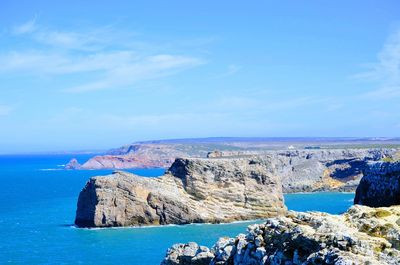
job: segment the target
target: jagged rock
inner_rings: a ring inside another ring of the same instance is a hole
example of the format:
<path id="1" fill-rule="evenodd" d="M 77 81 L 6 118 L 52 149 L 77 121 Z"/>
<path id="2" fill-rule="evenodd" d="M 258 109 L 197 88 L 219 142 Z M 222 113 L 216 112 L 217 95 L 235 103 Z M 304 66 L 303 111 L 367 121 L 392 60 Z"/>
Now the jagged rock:
<path id="1" fill-rule="evenodd" d="M 74 169 L 80 169 L 81 167 L 81 166 L 77 160 L 77 159 L 74 158 L 72 159 L 65 165 L 65 169 L 69 170 Z"/>
<path id="2" fill-rule="evenodd" d="M 174 244 L 171 248 L 167 250 L 167 254 L 165 259 L 161 263 L 161 265 L 208 265 L 214 256 L 207 247 L 201 246 L 194 242 L 190 242 L 186 244 Z"/>
<path id="3" fill-rule="evenodd" d="M 270 217 L 284 213 L 286 209 L 283 203 L 282 186 L 279 178 L 274 171 L 275 166 L 268 160 L 257 158 L 252 159 L 177 159 L 163 177 L 155 178 L 145 178 L 122 172 L 116 172 L 109 176 L 91 178 L 79 195 L 75 223 L 78 227 L 102 227 L 159 224 L 180 224 L 205 222 L 214 223 Z"/>
<path id="4" fill-rule="evenodd" d="M 303 213 L 299 212 L 290 212 L 284 217 L 270 218 L 264 223 L 249 226 L 247 234 L 240 234 L 235 238 L 222 238 L 214 245 L 210 252 L 214 256 L 209 265 L 235 264 L 248 265 L 267 264 L 289 264 L 368 264 L 372 265 L 399 264 L 400 260 L 400 229 L 398 220 L 400 219 L 400 205 L 386 208 L 372 208 L 364 206 L 354 205 L 344 215 L 332 215 L 324 213 L 314 212 Z M 165 260 L 170 259 L 168 251 Z M 194 263 L 186 263 L 190 265 Z"/>
<path id="5" fill-rule="evenodd" d="M 371 163 L 369 167 L 366 170 L 363 178 L 357 188 L 354 203 L 375 207 L 379 207 L 395 205 L 400 205 L 400 162 L 396 162 L 392 163 L 388 162 L 378 162 L 376 163 Z"/>

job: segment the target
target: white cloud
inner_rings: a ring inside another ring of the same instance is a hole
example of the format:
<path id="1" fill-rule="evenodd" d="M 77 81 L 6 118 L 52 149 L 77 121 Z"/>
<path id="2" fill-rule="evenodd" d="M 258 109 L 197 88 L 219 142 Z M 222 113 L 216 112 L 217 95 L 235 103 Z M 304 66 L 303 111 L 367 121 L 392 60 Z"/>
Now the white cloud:
<path id="1" fill-rule="evenodd" d="M 16 27 L 15 32 L 22 34 L 29 39 L 26 41 L 36 43 L 28 46 L 37 48 L 21 49 L 5 52 L 0 52 L 0 73 L 14 73 L 18 75 L 43 76 L 60 76 L 70 74 L 79 74 L 74 86 L 63 90 L 67 92 L 85 92 L 113 88 L 133 86 L 136 82 L 164 77 L 206 63 L 203 59 L 188 55 L 173 53 L 161 52 L 150 44 L 146 46 L 133 38 L 134 34 L 121 32 L 111 27 L 99 28 L 92 30 L 71 32 L 55 30 L 51 30 L 38 26 L 35 19 Z"/>
<path id="2" fill-rule="evenodd" d="M 117 65 L 113 69 L 109 69 L 104 77 L 104 78 L 77 86 L 66 89 L 67 92 L 84 92 L 109 88 L 127 86 L 133 84 L 138 81 L 143 80 L 158 78 L 169 75 L 177 71 L 178 71 L 201 64 L 204 61 L 194 58 L 181 56 L 165 55 L 157 55 L 141 58 L 138 60 L 130 62 L 126 64 Z"/>
<path id="3" fill-rule="evenodd" d="M 378 82 L 378 88 L 367 92 L 362 96 L 370 98 L 385 99 L 400 97 L 400 30 L 396 30 L 387 40 L 382 49 L 378 54 L 377 58 L 377 62 L 373 63 L 367 65 L 369 71 L 356 75 L 357 78 L 362 80 L 369 81 Z"/>
<path id="4" fill-rule="evenodd" d="M 35 16 L 34 18 L 22 24 L 15 27 L 14 26 L 13 33 L 18 35 L 19 34 L 25 34 L 34 32 L 36 29 L 36 23 L 37 17 Z"/>

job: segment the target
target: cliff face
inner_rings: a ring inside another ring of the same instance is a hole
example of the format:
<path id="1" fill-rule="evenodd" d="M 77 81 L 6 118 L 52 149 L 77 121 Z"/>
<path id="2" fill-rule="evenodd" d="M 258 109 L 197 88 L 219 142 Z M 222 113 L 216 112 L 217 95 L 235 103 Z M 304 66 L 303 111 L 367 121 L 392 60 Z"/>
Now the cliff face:
<path id="1" fill-rule="evenodd" d="M 109 176 L 91 178 L 79 195 L 75 224 L 80 227 L 99 227 L 162 224 L 181 224 L 201 222 L 208 222 L 212 223 L 261 218 L 279 215 L 285 212 L 280 179 L 274 172 L 275 166 L 268 160 L 259 158 L 257 159 L 177 159 L 166 174 L 158 178 L 145 178 L 122 172 L 117 172 Z"/>
<path id="2" fill-rule="evenodd" d="M 377 161 L 387 157 L 393 156 L 397 150 L 393 149 L 333 149 L 329 150 L 304 150 L 277 152 L 271 154 L 271 158 L 277 166 L 277 171 L 282 180 L 283 190 L 285 193 L 335 190 L 340 191 L 354 191 L 363 175 L 363 171 L 368 167 L 368 161 Z"/>
<path id="3" fill-rule="evenodd" d="M 207 265 L 240 264 L 244 265 L 285 264 L 367 264 L 375 265 L 398 264 L 400 259 L 400 227 L 397 221 L 400 217 L 400 207 L 380 208 L 372 208 L 357 205 L 352 207 L 343 215 L 332 215 L 315 212 L 303 213 L 289 212 L 286 217 L 270 218 L 264 224 L 249 225 L 247 234 L 240 234 L 235 238 L 220 238 L 211 249 L 199 246 L 195 243 L 173 245 L 167 252 L 165 259 L 160 263 L 164 265 Z"/>
<path id="4" fill-rule="evenodd" d="M 357 188 L 354 203 L 374 207 L 378 207 L 396 205 L 400 205 L 400 162 L 396 162 L 392 163 L 388 162 L 382 162 L 378 163 L 373 163 L 365 170 L 365 174 Z"/>
<path id="5" fill-rule="evenodd" d="M 116 169 L 139 168 L 167 168 L 172 164 L 176 157 L 182 157 L 187 155 L 186 153 L 181 151 L 174 145 L 156 144 L 138 144 L 134 145 L 128 145 L 118 149 L 110 150 L 107 155 L 97 156 L 94 157 L 82 164 L 81 169 L 100 169 L 111 168 Z"/>
<path id="6" fill-rule="evenodd" d="M 250 151 L 252 152 L 215 151 L 208 154 L 209 159 L 236 159 L 240 157 L 249 159 L 256 156 L 268 161 L 276 166 L 277 173 L 282 179 L 283 190 L 285 193 L 335 190 L 344 191 L 354 191 L 358 184 L 369 161 L 378 161 L 384 158 L 392 158 L 396 153 L 397 149 L 323 149 L 319 150 L 264 151 L 260 152 Z M 75 163 L 68 168 L 92 169 L 111 168 L 119 168 L 168 167 L 174 161 L 174 157 L 181 156 L 189 157 L 192 153 L 186 150 L 184 152 L 182 145 L 180 151 L 173 147 L 167 145 L 162 147 L 136 145 L 127 147 L 122 151 L 128 153 L 121 155 L 115 155 L 97 156 L 91 159 L 82 165 Z"/>

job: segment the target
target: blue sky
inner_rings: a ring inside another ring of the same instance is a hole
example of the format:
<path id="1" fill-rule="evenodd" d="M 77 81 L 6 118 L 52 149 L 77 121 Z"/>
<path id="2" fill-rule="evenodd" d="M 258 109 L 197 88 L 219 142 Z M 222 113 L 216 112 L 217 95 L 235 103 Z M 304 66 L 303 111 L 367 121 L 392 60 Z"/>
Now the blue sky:
<path id="1" fill-rule="evenodd" d="M 226 136 L 400 136 L 400 3 L 396 1 L 249 1 L 240 3 L 231 1 L 120 1 L 71 1 L 56 4 L 52 1 L 1 1 L 0 8 L 0 153 L 95 149 L 109 148 L 140 140 L 197 137 Z"/>

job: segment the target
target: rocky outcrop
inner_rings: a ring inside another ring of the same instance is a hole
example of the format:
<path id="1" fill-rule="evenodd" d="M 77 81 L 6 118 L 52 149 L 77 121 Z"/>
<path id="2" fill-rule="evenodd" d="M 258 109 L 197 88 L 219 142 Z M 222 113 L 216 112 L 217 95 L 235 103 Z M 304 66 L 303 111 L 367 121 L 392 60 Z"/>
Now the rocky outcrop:
<path id="1" fill-rule="evenodd" d="M 197 265 L 210 264 L 211 260 L 214 258 L 215 254 L 211 252 L 209 248 L 204 246 L 200 246 L 194 242 L 190 242 L 186 244 L 174 244 L 171 248 L 167 250 L 166 259 L 162 261 L 161 265 Z"/>
<path id="2" fill-rule="evenodd" d="M 354 203 L 375 207 L 379 207 L 395 205 L 400 205 L 400 162 L 379 162 L 377 163 L 371 163 L 365 171 L 365 174 L 357 188 Z"/>
<path id="3" fill-rule="evenodd" d="M 77 159 L 74 158 L 72 159 L 65 165 L 65 169 L 69 170 L 74 169 L 74 170 L 76 169 L 80 169 L 81 167 L 81 166 L 77 160 Z"/>
<path id="4" fill-rule="evenodd" d="M 240 264 L 244 265 L 271 264 L 368 264 L 372 265 L 399 264 L 400 258 L 400 206 L 385 208 L 370 208 L 365 206 L 355 205 L 342 215 L 332 215 L 316 212 L 301 213 L 297 212 L 289 212 L 285 217 L 271 218 L 264 223 L 249 226 L 247 234 L 240 234 L 235 238 L 220 238 L 214 246 L 209 250 L 194 243 L 184 244 L 177 244 L 168 250 L 162 265 L 207 265 Z"/>
<path id="5" fill-rule="evenodd" d="M 208 153 L 207 154 L 207 158 L 219 158 L 223 156 L 223 153 L 221 151 L 215 150 L 213 151 L 212 151 Z"/>
<path id="6" fill-rule="evenodd" d="M 165 175 L 158 178 L 145 178 L 122 172 L 116 172 L 109 176 L 91 178 L 79 195 L 75 223 L 78 227 L 98 227 L 144 225 L 200 223 L 204 222 L 213 223 L 262 218 L 279 215 L 285 212 L 280 179 L 275 173 L 275 166 L 270 160 L 261 158 L 243 159 L 176 159 Z"/>

